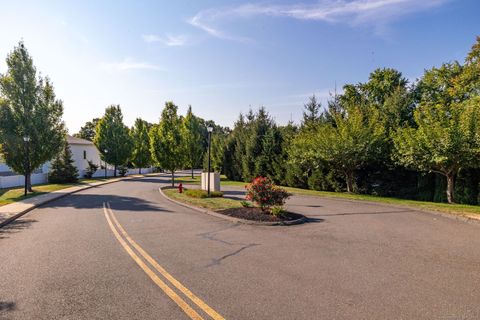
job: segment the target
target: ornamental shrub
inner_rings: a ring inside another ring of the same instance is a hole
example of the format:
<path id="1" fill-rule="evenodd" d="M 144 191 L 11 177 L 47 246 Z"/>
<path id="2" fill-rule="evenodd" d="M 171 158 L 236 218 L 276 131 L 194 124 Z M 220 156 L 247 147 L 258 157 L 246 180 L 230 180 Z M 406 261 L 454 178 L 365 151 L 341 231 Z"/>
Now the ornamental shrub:
<path id="1" fill-rule="evenodd" d="M 246 187 L 247 190 L 246 199 L 255 203 L 264 211 L 272 213 L 271 208 L 274 207 L 282 207 L 290 196 L 290 194 L 284 189 L 275 185 L 269 178 L 260 176 L 256 178 L 249 184 Z"/>

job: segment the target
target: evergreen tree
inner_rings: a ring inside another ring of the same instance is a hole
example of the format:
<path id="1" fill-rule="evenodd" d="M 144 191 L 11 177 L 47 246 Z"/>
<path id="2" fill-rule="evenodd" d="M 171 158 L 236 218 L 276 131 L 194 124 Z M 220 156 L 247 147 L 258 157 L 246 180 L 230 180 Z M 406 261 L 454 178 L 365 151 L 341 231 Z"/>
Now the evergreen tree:
<path id="1" fill-rule="evenodd" d="M 246 133 L 244 137 L 245 151 L 242 157 L 242 176 L 245 181 L 249 181 L 258 176 L 266 176 L 275 181 L 276 176 L 274 168 L 278 166 L 279 159 L 275 155 L 280 153 L 281 143 L 281 137 L 275 124 L 264 107 L 262 107 L 252 116 L 248 116 L 249 121 L 246 126 Z"/>
<path id="2" fill-rule="evenodd" d="M 317 101 L 316 96 L 312 95 L 309 99 L 308 103 L 304 105 L 303 117 L 302 124 L 305 127 L 309 128 L 315 126 L 320 121 L 322 116 L 321 103 Z"/>
<path id="3" fill-rule="evenodd" d="M 78 171 L 76 167 L 72 158 L 72 154 L 69 145 L 65 141 L 63 149 L 52 162 L 51 168 L 48 175 L 48 179 L 50 183 L 73 183 L 78 181 Z"/>

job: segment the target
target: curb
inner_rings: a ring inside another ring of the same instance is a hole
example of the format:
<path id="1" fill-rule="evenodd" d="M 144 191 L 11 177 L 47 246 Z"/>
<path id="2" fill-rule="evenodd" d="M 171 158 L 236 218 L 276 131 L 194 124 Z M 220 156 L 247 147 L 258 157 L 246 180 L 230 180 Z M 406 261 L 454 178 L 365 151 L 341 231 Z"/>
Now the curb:
<path id="1" fill-rule="evenodd" d="M 94 184 L 88 184 L 83 187 L 73 191 L 60 194 L 56 197 L 49 199 L 43 201 L 32 205 L 31 207 L 27 208 L 1 222 L 0 223 L 0 228 L 5 226 L 24 215 L 29 212 L 43 205 L 62 198 L 75 193 L 96 187 L 131 179 L 137 178 L 146 177 L 153 174 L 147 174 L 143 175 L 132 175 L 115 179 L 111 179 L 111 181 L 105 181 L 100 183 Z"/>
<path id="2" fill-rule="evenodd" d="M 303 217 L 299 219 L 289 221 L 269 222 L 265 222 L 249 220 L 232 217 L 225 215 L 206 209 L 187 204 L 173 199 L 167 196 L 163 191 L 163 189 L 171 189 L 171 187 L 158 187 L 159 192 L 163 197 L 172 202 L 178 205 L 206 214 L 235 223 L 247 224 L 248 225 L 271 226 L 284 226 L 295 225 L 304 223 L 308 221 L 308 217 Z"/>

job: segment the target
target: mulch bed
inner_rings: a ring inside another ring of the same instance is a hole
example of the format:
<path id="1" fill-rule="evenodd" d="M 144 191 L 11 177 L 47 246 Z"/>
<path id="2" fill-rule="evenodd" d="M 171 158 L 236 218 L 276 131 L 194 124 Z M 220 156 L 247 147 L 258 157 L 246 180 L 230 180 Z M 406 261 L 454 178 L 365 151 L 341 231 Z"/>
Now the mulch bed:
<path id="1" fill-rule="evenodd" d="M 267 222 L 282 222 L 296 220 L 301 218 L 305 216 L 295 213 L 286 212 L 282 215 L 276 216 L 263 212 L 260 208 L 254 207 L 244 207 L 240 208 L 236 208 L 228 209 L 217 211 L 219 213 L 233 217 L 243 219 L 256 221 Z"/>

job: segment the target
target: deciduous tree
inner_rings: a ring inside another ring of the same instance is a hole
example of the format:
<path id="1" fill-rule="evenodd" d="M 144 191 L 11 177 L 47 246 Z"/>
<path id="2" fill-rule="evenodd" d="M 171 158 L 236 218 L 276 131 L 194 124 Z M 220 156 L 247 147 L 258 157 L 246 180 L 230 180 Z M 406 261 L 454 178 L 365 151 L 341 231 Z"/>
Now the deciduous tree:
<path id="1" fill-rule="evenodd" d="M 62 147 L 66 132 L 62 119 L 63 111 L 63 105 L 61 100 L 56 99 L 53 86 L 48 78 L 37 77 L 36 71 L 31 58 L 23 42 L 20 42 L 8 56 L 6 61 L 8 69 L 5 74 L 0 75 L 0 125 L 1 151 L 7 164 L 17 172 L 27 176 L 27 187 L 31 192 L 31 183 L 30 178 L 31 172 L 38 168 L 47 161 L 51 160 L 59 151 Z"/>
<path id="2" fill-rule="evenodd" d="M 175 171 L 183 167 L 186 151 L 184 142 L 184 138 L 182 134 L 182 125 L 181 120 L 177 114 L 178 107 L 171 102 L 167 102 L 162 112 L 160 123 L 152 127 L 149 133 L 150 141 L 150 149 L 153 159 L 157 165 L 171 172 L 172 182 L 172 188 L 174 185 Z"/>
<path id="3" fill-rule="evenodd" d="M 147 121 L 137 118 L 134 125 L 130 131 L 132 141 L 133 145 L 133 149 L 131 159 L 132 164 L 139 168 L 139 174 L 141 174 L 141 168 L 147 166 L 151 164 L 151 158 L 149 136 L 149 125 Z"/>
<path id="4" fill-rule="evenodd" d="M 123 122 L 123 116 L 119 105 L 112 105 L 106 108 L 105 113 L 98 123 L 96 129 L 96 134 L 93 142 L 101 153 L 102 160 L 114 165 L 114 176 L 116 176 L 118 166 L 125 165 L 131 156 L 133 143 L 132 143 L 128 127 Z"/>
<path id="5" fill-rule="evenodd" d="M 192 180 L 194 177 L 194 168 L 200 164 L 202 160 L 202 156 L 204 152 L 204 147 L 203 142 L 204 138 L 202 134 L 203 132 L 199 119 L 193 114 L 191 106 L 189 106 L 186 116 L 183 120 L 185 144 L 186 150 L 186 164 L 191 167 L 191 174 Z"/>
<path id="6" fill-rule="evenodd" d="M 95 118 L 91 121 L 87 121 L 84 126 L 81 127 L 78 133 L 74 133 L 76 134 L 72 135 L 78 138 L 85 139 L 91 141 L 93 141 L 95 137 L 96 131 L 96 127 L 98 123 L 100 120 L 99 118 Z"/>
<path id="7" fill-rule="evenodd" d="M 455 179 L 461 169 L 479 167 L 479 131 L 480 109 L 480 98 L 476 97 L 462 103 L 454 103 L 449 105 L 439 104 L 423 104 L 414 112 L 416 128 L 409 127 L 399 129 L 394 140 L 397 153 L 394 158 L 401 164 L 420 171 L 435 172 L 445 176 L 447 180 L 447 202 L 454 203 L 454 187 Z"/>
<path id="8" fill-rule="evenodd" d="M 360 168 L 381 153 L 381 148 L 385 135 L 384 127 L 379 118 L 378 112 L 373 112 L 367 116 L 364 115 L 360 108 L 355 106 L 348 108 L 346 114 L 332 114 L 334 124 L 326 124 L 319 126 L 317 130 L 306 132 L 298 136 L 295 142 L 298 146 L 297 151 L 304 154 L 303 157 L 309 161 L 320 163 L 323 162 L 328 164 L 332 168 L 343 174 L 346 182 L 347 192 L 356 192 L 355 173 Z"/>

